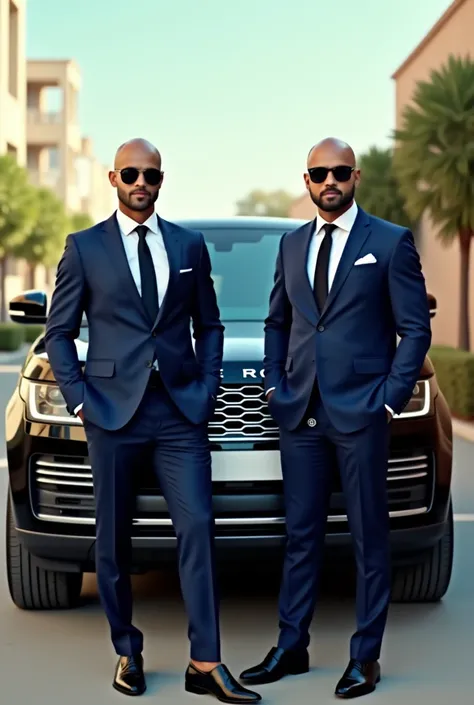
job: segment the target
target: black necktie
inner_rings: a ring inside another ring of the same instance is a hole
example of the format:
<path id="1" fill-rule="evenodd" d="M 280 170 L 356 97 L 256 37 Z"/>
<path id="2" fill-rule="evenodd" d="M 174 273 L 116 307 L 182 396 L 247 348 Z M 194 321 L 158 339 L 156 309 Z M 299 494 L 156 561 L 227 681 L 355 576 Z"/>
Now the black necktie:
<path id="1" fill-rule="evenodd" d="M 141 225 L 136 227 L 136 231 L 139 237 L 138 249 L 138 253 L 141 282 L 141 294 L 144 305 L 152 323 L 154 323 L 158 314 L 159 308 L 158 293 L 155 269 L 150 250 L 146 241 L 146 237 L 148 230 L 147 226 Z"/>
<path id="2" fill-rule="evenodd" d="M 328 280 L 330 255 L 332 244 L 332 232 L 337 226 L 333 224 L 325 224 L 323 227 L 325 234 L 320 247 L 316 265 L 314 283 L 314 292 L 317 305 L 320 313 L 322 313 L 328 294 L 329 289 Z"/>

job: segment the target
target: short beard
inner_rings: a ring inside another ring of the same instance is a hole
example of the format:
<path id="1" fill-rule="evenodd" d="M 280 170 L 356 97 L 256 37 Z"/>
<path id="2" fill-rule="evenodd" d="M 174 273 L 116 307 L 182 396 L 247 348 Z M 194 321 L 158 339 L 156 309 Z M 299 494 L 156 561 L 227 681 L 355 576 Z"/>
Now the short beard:
<path id="1" fill-rule="evenodd" d="M 326 212 L 333 212 L 338 211 L 344 208 L 351 203 L 354 198 L 355 194 L 355 185 L 353 185 L 351 192 L 345 194 L 341 194 L 339 198 L 332 202 L 324 205 L 322 198 L 324 195 L 324 193 L 317 197 L 310 190 L 310 197 L 313 202 L 321 211 Z"/>
<path id="2" fill-rule="evenodd" d="M 144 211 L 150 208 L 156 201 L 158 197 L 158 192 L 153 195 L 148 193 L 148 197 L 139 202 L 132 202 L 132 198 L 133 194 L 129 194 L 123 190 L 117 187 L 117 193 L 119 201 L 130 210 L 139 212 Z"/>

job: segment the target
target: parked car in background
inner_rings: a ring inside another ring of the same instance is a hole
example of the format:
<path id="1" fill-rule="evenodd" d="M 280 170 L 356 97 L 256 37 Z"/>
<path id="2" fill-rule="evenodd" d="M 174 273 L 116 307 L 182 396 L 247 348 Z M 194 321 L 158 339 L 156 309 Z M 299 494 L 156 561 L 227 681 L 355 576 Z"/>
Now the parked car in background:
<path id="1" fill-rule="evenodd" d="M 237 558 L 240 554 L 269 557 L 271 551 L 281 552 L 286 540 L 278 430 L 268 412 L 263 390 L 263 322 L 266 317 L 279 241 L 284 232 L 299 227 L 303 221 L 271 218 L 238 217 L 227 219 L 195 220 L 182 223 L 203 232 L 209 248 L 219 306 L 226 330 L 222 383 L 215 414 L 208 427 L 213 459 L 214 503 L 218 556 Z M 65 402 L 57 385 L 40 335 L 30 348 L 6 412 L 6 438 L 9 478 L 6 567 L 12 602 L 24 609 L 72 608 L 79 603 L 83 574 L 94 569 L 95 514 L 92 476 L 84 430 L 80 421 L 67 414 Z M 452 429 L 449 409 L 438 385 L 432 364 L 427 356 L 410 402 L 391 425 L 391 443 L 387 477 L 393 561 L 393 601 L 435 601 L 443 597 L 450 583 L 453 555 L 453 519 L 451 495 L 452 459 Z M 133 530 L 133 571 L 142 572 L 158 566 L 174 555 L 176 539 L 161 491 L 148 467 L 141 467 L 136 474 L 136 506 Z M 345 505 L 335 462 L 333 490 L 326 532 L 327 551 L 332 556 L 345 555 L 352 550 Z M 9 306 L 12 320 L 25 324 L 46 322 L 48 297 L 41 291 L 30 291 L 14 298 Z M 85 364 L 88 347 L 88 328 L 85 320 L 76 343 L 80 361 Z M 430 296 L 432 315 L 436 313 L 436 300 Z"/>

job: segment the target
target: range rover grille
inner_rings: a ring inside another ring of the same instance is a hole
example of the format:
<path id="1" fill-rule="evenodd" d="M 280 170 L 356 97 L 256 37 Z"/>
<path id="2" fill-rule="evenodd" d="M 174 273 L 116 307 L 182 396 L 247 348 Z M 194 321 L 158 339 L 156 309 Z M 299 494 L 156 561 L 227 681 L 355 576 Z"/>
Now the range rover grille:
<path id="1" fill-rule="evenodd" d="M 210 440 L 216 442 L 231 441 L 278 441 L 278 430 L 276 424 L 269 414 L 267 404 L 262 386 L 258 384 L 240 384 L 232 385 L 221 385 L 217 401 L 215 414 L 209 425 L 209 432 Z"/>

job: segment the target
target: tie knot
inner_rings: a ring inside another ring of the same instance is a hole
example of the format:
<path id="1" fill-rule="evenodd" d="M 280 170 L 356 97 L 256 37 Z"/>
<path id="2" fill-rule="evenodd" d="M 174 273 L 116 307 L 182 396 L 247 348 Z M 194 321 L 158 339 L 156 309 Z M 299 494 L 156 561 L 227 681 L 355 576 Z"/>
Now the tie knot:
<path id="1" fill-rule="evenodd" d="M 323 227 L 324 232 L 325 230 L 325 235 L 329 237 L 333 234 L 331 233 L 338 227 L 334 224 L 332 224 L 326 223 Z"/>
<path id="2" fill-rule="evenodd" d="M 140 239 L 144 239 L 149 229 L 146 225 L 140 225 L 135 228 L 135 229 Z"/>

